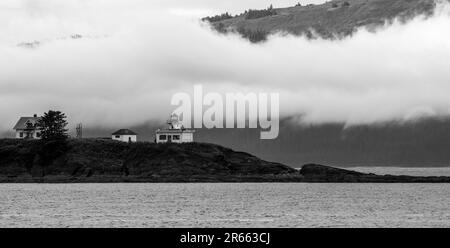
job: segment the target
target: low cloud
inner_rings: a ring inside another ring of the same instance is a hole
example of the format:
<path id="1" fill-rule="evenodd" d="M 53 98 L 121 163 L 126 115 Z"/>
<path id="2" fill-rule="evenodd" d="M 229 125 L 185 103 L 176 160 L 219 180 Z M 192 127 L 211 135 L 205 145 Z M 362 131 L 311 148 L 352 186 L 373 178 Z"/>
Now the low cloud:
<path id="1" fill-rule="evenodd" d="M 263 44 L 252 44 L 236 35 L 219 35 L 193 17 L 218 8 L 197 2 L 193 7 L 158 1 L 72 1 L 43 0 L 19 2 L 7 1 L 0 5 L 0 110 L 1 117 L 0 132 L 11 129 L 18 117 L 57 108 L 67 113 L 72 124 L 79 122 L 92 127 L 123 127 L 142 124 L 149 121 L 164 120 L 174 107 L 169 105 L 172 94 L 181 91 L 191 92 L 193 84 L 202 84 L 206 91 L 280 92 L 281 117 L 297 117 L 300 122 L 314 123 L 337 122 L 352 124 L 369 123 L 396 120 L 409 120 L 425 116 L 446 116 L 450 114 L 450 74 L 448 70 L 448 59 L 450 55 L 450 12 L 448 6 L 440 5 L 432 18 L 418 17 L 406 24 L 394 23 L 372 33 L 362 29 L 353 36 L 339 41 L 309 40 L 302 37 L 275 35 Z M 38 41 L 38 45 L 31 48 L 17 44 Z M 71 38 L 78 33 L 82 38 Z"/>

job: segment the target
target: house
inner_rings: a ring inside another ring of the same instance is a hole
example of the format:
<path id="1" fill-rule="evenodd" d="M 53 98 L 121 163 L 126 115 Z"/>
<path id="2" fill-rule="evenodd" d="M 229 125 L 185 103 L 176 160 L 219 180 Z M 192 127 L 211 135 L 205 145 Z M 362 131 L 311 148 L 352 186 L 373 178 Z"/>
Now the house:
<path id="1" fill-rule="evenodd" d="M 40 139 L 41 137 L 41 130 L 37 125 L 37 124 L 40 119 L 35 113 L 33 117 L 20 117 L 20 118 L 16 124 L 13 129 L 14 129 L 16 133 L 15 138 L 20 139 Z"/>
<path id="2" fill-rule="evenodd" d="M 173 114 L 169 120 L 168 119 L 167 124 L 170 126 L 166 129 L 158 129 L 156 132 L 156 143 L 184 143 L 193 142 L 194 140 L 194 136 L 195 130 L 191 129 L 188 129 L 184 128 L 177 115 Z"/>
<path id="3" fill-rule="evenodd" d="M 137 133 L 134 132 L 128 129 L 121 129 L 113 133 L 112 134 L 112 139 L 114 140 L 126 142 L 137 142 Z"/>

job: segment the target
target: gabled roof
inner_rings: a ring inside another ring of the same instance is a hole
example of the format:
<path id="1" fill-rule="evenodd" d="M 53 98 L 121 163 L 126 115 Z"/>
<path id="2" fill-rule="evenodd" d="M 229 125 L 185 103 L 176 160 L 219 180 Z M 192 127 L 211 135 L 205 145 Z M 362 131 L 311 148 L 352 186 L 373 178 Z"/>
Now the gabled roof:
<path id="1" fill-rule="evenodd" d="M 32 123 L 33 125 L 37 123 L 40 118 L 41 117 L 21 117 L 14 127 L 13 129 L 17 130 L 18 129 L 25 129 L 27 128 L 26 124 L 28 121 Z"/>
<path id="2" fill-rule="evenodd" d="M 111 134 L 113 135 L 136 135 L 138 134 L 128 129 L 121 129 L 113 133 Z"/>

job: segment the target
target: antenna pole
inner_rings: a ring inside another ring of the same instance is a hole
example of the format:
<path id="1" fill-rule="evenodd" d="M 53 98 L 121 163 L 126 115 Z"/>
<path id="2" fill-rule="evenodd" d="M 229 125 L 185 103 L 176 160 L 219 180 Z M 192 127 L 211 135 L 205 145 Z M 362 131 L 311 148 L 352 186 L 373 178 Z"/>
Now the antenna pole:
<path id="1" fill-rule="evenodd" d="M 82 139 L 82 123 L 78 123 L 80 124 L 77 124 L 76 129 L 76 138 L 78 139 Z"/>

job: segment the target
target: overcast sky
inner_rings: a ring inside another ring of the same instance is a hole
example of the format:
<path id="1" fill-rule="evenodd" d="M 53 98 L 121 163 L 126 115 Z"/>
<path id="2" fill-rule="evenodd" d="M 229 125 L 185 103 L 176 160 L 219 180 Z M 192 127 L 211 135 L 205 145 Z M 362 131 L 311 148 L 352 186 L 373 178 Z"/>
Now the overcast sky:
<path id="1" fill-rule="evenodd" d="M 255 45 L 234 35 L 226 36 L 217 35 L 197 20 L 201 16 L 229 11 L 236 14 L 247 8 L 263 8 L 272 3 L 276 7 L 292 6 L 299 1 L 235 0 L 231 1 L 196 0 L 192 1 L 158 0 L 149 1 L 129 0 L 34 0 L 30 1 L 2 0 L 0 4 L 0 112 L 1 116 L 0 131 L 10 130 L 19 116 L 39 114 L 49 109 L 60 109 L 68 114 L 72 123 L 82 122 L 87 126 L 124 127 L 142 124 L 150 120 L 164 120 L 173 108 L 170 104 L 171 94 L 181 91 L 192 91 L 193 84 L 203 84 L 206 91 L 280 92 L 282 116 L 302 116 L 302 122 L 322 123 L 326 122 L 367 123 L 392 120 L 408 120 L 423 116 L 447 116 L 450 111 L 450 73 L 448 67 L 450 52 L 450 17 L 448 7 L 440 8 L 435 17 L 425 20 L 419 17 L 405 25 L 393 24 L 374 34 L 361 30 L 354 36 L 341 41 L 309 40 L 299 37 L 271 37 L 267 43 Z M 31 42 L 40 40 L 40 45 L 32 49 L 16 45 L 22 42 Z M 83 39 L 68 39 L 73 34 L 83 35 Z M 320 3 L 324 1 L 300 1 Z"/>

